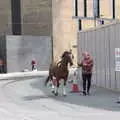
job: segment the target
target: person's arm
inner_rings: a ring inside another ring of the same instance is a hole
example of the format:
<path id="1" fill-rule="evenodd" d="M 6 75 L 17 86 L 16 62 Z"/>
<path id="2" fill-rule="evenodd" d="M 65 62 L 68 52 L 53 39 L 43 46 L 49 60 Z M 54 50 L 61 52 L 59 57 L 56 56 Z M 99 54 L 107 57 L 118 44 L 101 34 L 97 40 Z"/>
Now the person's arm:
<path id="1" fill-rule="evenodd" d="M 93 67 L 93 60 L 91 60 L 90 66 Z"/>
<path id="2" fill-rule="evenodd" d="M 90 63 L 87 64 L 88 67 L 93 68 L 93 60 L 91 60 Z"/>

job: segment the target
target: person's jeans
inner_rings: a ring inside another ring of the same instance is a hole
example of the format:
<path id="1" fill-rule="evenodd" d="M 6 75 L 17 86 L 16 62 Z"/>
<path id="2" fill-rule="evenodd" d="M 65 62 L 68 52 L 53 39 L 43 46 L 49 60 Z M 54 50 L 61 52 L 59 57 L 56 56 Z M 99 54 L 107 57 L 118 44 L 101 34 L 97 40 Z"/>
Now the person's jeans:
<path id="1" fill-rule="evenodd" d="M 83 91 L 86 95 L 86 83 L 87 85 L 87 92 L 89 95 L 89 91 L 91 86 L 91 81 L 92 73 L 88 73 L 90 74 L 82 74 L 83 84 Z"/>

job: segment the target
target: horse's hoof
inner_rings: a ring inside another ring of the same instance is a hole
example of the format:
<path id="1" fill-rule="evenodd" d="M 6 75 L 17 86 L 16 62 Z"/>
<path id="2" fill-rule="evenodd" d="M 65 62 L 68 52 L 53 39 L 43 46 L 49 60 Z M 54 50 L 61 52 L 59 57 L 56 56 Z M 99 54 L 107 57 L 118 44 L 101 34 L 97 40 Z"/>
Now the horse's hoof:
<path id="1" fill-rule="evenodd" d="M 55 91 L 53 89 L 52 93 L 55 94 Z"/>
<path id="2" fill-rule="evenodd" d="M 58 92 L 57 92 L 53 94 L 56 96 L 58 96 Z"/>

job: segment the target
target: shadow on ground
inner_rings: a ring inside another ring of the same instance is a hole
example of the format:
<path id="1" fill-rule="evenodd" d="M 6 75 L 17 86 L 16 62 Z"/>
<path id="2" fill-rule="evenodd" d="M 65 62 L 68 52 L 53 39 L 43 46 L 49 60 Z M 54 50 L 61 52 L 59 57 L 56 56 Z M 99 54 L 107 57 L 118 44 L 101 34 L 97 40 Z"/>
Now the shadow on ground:
<path id="1" fill-rule="evenodd" d="M 118 104 L 116 103 L 117 99 L 119 96 L 120 95 L 119 92 L 116 92 L 102 88 L 92 87 L 91 90 L 91 95 L 89 96 L 83 96 L 79 94 L 81 93 L 70 93 L 72 84 L 68 84 L 67 89 L 68 95 L 65 97 L 61 95 L 61 92 L 57 97 L 52 94 L 50 90 L 51 89 L 47 87 L 47 89 L 44 85 L 44 82 L 46 78 L 41 78 L 37 80 L 32 82 L 31 85 L 32 88 L 34 89 L 38 89 L 46 94 L 42 95 L 34 96 L 26 96 L 23 98 L 27 101 L 30 101 L 40 99 L 45 99 L 49 98 L 66 103 L 74 104 L 76 105 L 90 107 L 100 109 L 104 109 L 110 111 L 120 111 L 120 104 Z"/>

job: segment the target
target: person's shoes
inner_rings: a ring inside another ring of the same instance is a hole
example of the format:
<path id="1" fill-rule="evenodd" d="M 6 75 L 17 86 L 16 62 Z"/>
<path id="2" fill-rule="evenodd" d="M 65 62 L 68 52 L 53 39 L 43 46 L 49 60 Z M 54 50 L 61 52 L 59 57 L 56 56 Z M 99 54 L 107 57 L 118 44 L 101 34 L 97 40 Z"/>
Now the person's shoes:
<path id="1" fill-rule="evenodd" d="M 90 95 L 90 93 L 91 92 L 87 91 L 87 95 Z"/>
<path id="2" fill-rule="evenodd" d="M 86 97 L 86 92 L 84 91 L 83 90 L 83 95 L 85 95 Z"/>
<path id="3" fill-rule="evenodd" d="M 90 95 L 89 91 L 88 93 L 87 91 L 87 95 Z"/>

